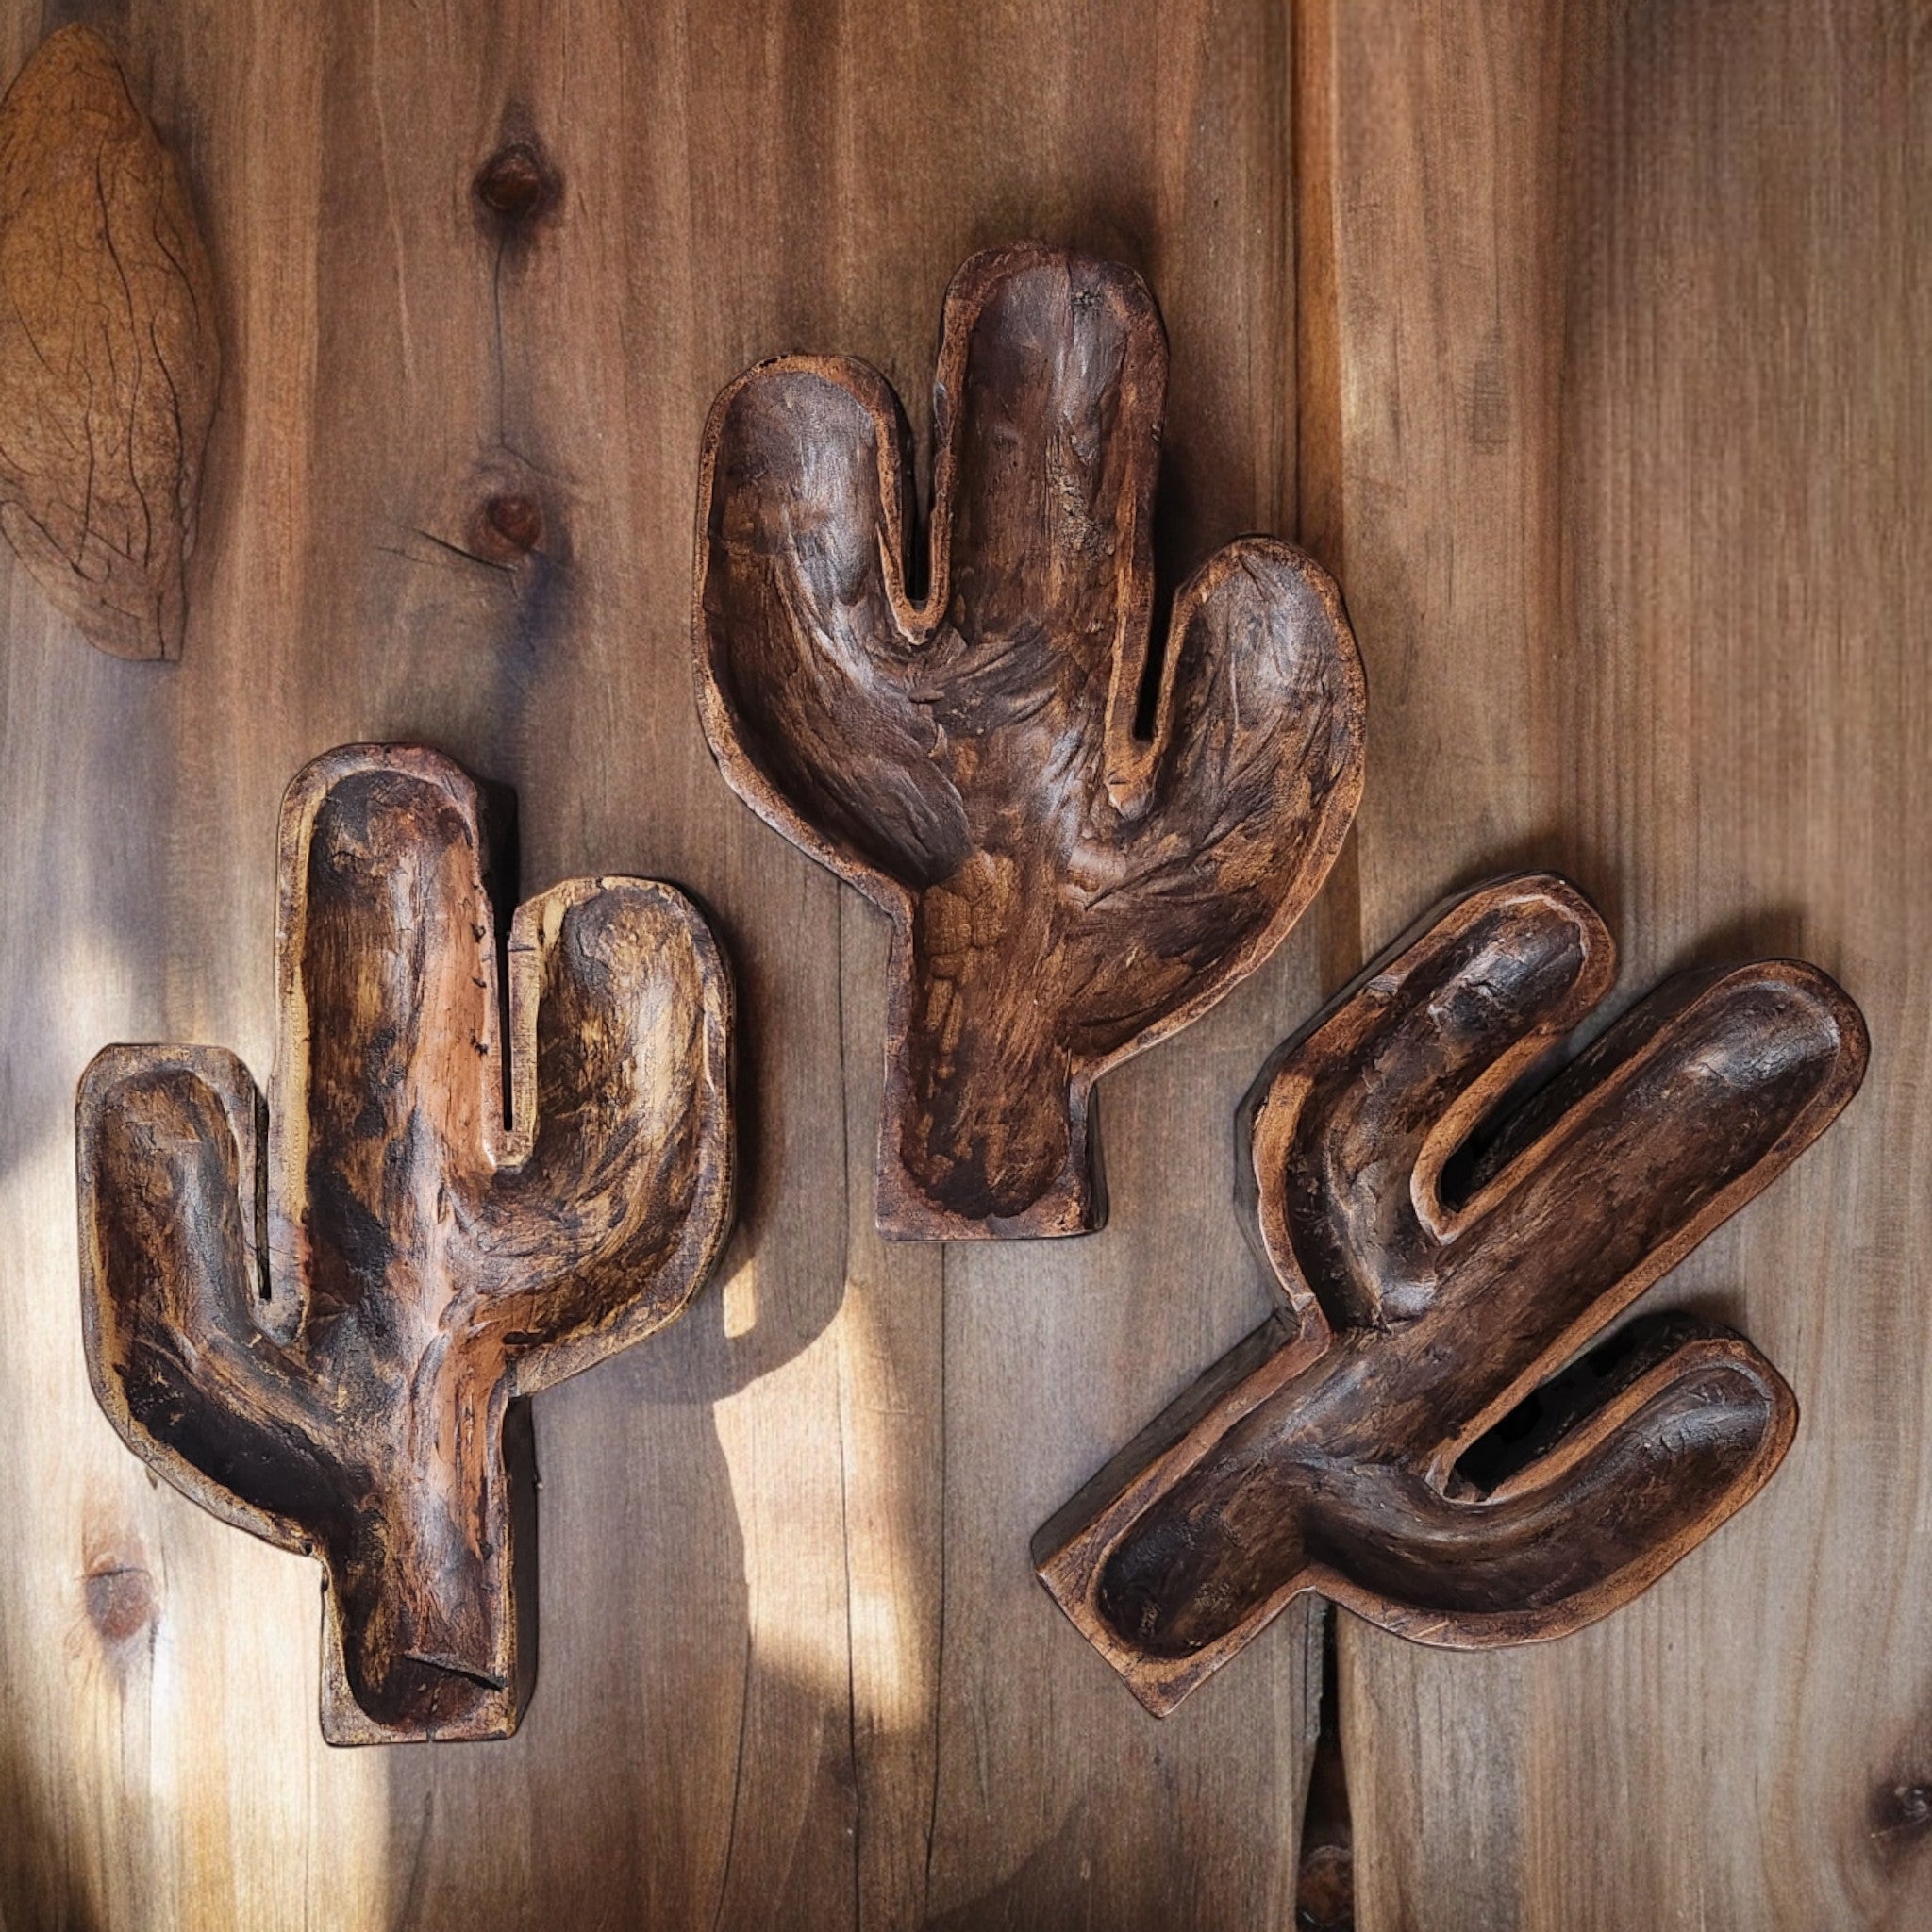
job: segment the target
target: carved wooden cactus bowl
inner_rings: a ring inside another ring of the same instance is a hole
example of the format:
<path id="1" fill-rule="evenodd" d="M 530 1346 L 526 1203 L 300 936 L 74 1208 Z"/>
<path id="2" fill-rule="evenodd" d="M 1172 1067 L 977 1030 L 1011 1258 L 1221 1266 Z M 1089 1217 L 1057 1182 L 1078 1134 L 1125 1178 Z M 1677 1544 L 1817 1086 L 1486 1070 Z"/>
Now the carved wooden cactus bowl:
<path id="1" fill-rule="evenodd" d="M 731 1215 L 730 991 L 723 960 L 698 910 L 669 886 L 629 878 L 574 879 L 519 908 L 509 935 L 507 1082 L 488 858 L 475 786 L 449 760 L 416 747 L 348 747 L 315 760 L 289 788 L 280 826 L 276 1057 L 266 1116 L 242 1062 L 218 1047 L 110 1046 L 85 1074 L 77 1104 L 83 1306 L 89 1367 L 100 1405 L 134 1451 L 214 1515 L 322 1561 L 326 1573 L 322 1728 L 335 1743 L 507 1736 L 515 1727 L 534 1675 L 535 1520 L 527 1396 L 639 1340 L 683 1311 L 722 1248 Z"/>
<path id="2" fill-rule="evenodd" d="M 1214 556 L 1176 594 L 1163 649 L 1155 641 L 1151 525 L 1166 375 L 1166 341 L 1151 295 L 1132 271 L 1036 245 L 993 250 L 962 267 L 949 291 L 933 401 L 936 461 L 924 589 L 915 586 L 905 418 L 882 376 L 852 359 L 792 356 L 753 368 L 719 396 L 704 438 L 694 631 L 702 718 L 724 776 L 765 820 L 868 895 L 894 932 L 877 1215 L 886 1234 L 907 1238 L 1074 1234 L 1103 1215 L 1090 1157 L 1090 1088 L 1104 1070 L 1186 1024 L 1270 954 L 1317 891 L 1349 825 L 1360 790 L 1363 684 L 1353 641 L 1331 580 L 1287 543 L 1248 537 Z"/>
<path id="3" fill-rule="evenodd" d="M 1636 1319 L 1598 1350 L 1589 1345 L 1644 1291 L 1782 1172 L 1833 1120 L 1860 1084 L 1868 1048 L 1858 1010 L 1822 972 L 1786 959 L 1680 974 L 1636 1006 L 1527 1102 L 1505 1100 L 1607 994 L 1614 977 L 1611 939 L 1596 912 L 1563 880 L 1534 874 L 1494 882 L 1460 899 L 1370 970 L 1265 1070 L 1245 1109 L 1252 1229 L 1287 1305 L 1097 1476 L 1035 1540 L 1044 1585 L 1153 1711 L 1163 1715 L 1302 1591 L 1314 1590 L 1385 1628 L 1434 1645 L 1480 1647 L 1557 1636 L 1605 1615 L 1644 1589 L 1758 1491 L 1788 1449 L 1798 1419 L 1791 1391 L 1741 1336 L 1682 1314 Z"/>

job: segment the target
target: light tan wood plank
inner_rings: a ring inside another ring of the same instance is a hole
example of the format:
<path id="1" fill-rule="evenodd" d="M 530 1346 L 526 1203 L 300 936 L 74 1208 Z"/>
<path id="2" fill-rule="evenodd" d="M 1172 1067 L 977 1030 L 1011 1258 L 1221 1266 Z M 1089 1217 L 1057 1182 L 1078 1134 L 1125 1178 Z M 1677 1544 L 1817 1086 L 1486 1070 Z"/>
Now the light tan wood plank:
<path id="1" fill-rule="evenodd" d="M 1114 1078 L 1102 1098 L 1118 1225 L 1099 1241 L 943 1270 L 937 1249 L 884 1249 L 871 1231 L 884 950 L 868 914 L 731 799 L 701 744 L 685 657 L 694 451 L 711 393 L 750 359 L 789 346 L 843 349 L 875 359 L 922 419 L 941 290 L 974 247 L 1030 231 L 1136 260 L 1156 283 L 1174 341 L 1167 558 L 1176 571 L 1237 530 L 1293 525 L 1287 30 L 1274 0 L 1179 0 L 981 16 L 885 7 L 353 6 L 322 13 L 131 1 L 79 8 L 113 38 L 192 177 L 221 279 L 225 364 L 179 668 L 110 665 L 50 615 L 5 561 L 0 880 L 19 917 L 0 936 L 5 1055 L 0 1284 L 0 1441 L 9 1463 L 0 1596 L 0 1910 L 8 1925 L 792 1924 L 1244 1924 L 1286 1910 L 1307 1747 L 1303 1644 L 1284 1628 L 1242 1693 L 1163 1731 L 1141 1714 L 1030 1580 L 1027 1537 L 1069 1489 L 1252 1320 L 1263 1301 L 1227 1212 L 1234 1097 L 1315 988 L 1305 941 L 1194 1031 Z M 72 1226 L 71 1084 L 92 1048 L 112 1037 L 224 1041 L 267 1074 L 275 801 L 300 761 L 339 740 L 417 735 L 520 793 L 524 891 L 587 870 L 663 874 L 703 896 L 735 958 L 743 997 L 744 1220 L 718 1284 L 684 1324 L 541 1402 L 541 1681 L 519 1737 L 475 1750 L 328 1753 L 315 1731 L 316 1577 L 147 1483 L 93 1409 L 81 1374 Z M 563 193 L 527 249 L 504 251 L 475 216 L 469 181 L 509 124 L 542 140 Z M 512 573 L 464 558 L 484 498 L 514 487 L 542 508 L 543 545 Z M 0 60 L 15 68 L 41 30 L 39 6 L 0 5 Z M 90 1565 L 147 1575 L 94 1588 Z"/>

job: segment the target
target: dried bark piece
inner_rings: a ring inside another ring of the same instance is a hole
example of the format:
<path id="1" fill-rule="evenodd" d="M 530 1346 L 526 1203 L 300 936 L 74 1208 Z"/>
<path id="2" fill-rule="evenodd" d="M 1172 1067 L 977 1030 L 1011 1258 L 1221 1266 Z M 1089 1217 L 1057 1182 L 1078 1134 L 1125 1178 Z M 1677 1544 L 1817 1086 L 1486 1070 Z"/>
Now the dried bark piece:
<path id="1" fill-rule="evenodd" d="M 1529 1101 L 1492 1118 L 1507 1093 L 1607 995 L 1614 977 L 1611 939 L 1592 907 L 1560 878 L 1524 874 L 1470 892 L 1386 956 L 1265 1068 L 1245 1111 L 1255 1237 L 1288 1303 L 1093 1479 L 1035 1539 L 1044 1585 L 1149 1708 L 1163 1716 L 1304 1591 L 1315 1591 L 1398 1635 L 1444 1647 L 1486 1647 L 1564 1635 L 1628 1602 L 1751 1498 L 1776 1469 L 1797 1424 L 1791 1391 L 1749 1342 L 1718 1325 L 1674 1315 L 1633 1322 L 1600 1350 L 1580 1354 L 1632 1302 L 1786 1168 L 1834 1119 L 1862 1081 L 1868 1044 L 1858 1009 L 1817 968 L 1787 960 L 1685 974 L 1658 988 Z"/>
<path id="2" fill-rule="evenodd" d="M 186 622 L 185 566 L 192 543 L 201 463 L 215 401 L 220 367 L 210 266 L 178 168 L 132 96 L 111 49 L 92 31 L 75 25 L 52 35 L 35 53 L 0 105 L 0 530 L 53 602 L 101 649 L 127 658 L 177 658 Z"/>
<path id="3" fill-rule="evenodd" d="M 856 360 L 793 356 L 747 371 L 714 404 L 702 449 L 694 625 L 701 715 L 724 777 L 765 820 L 864 892 L 893 923 L 878 1201 L 881 1230 L 901 1238 L 1074 1234 L 1102 1218 L 1090 1162 L 1090 1087 L 1105 1069 L 1184 1026 L 1270 955 L 1319 888 L 1350 824 L 1361 783 L 1362 675 L 1334 584 L 1290 545 L 1248 537 L 1213 557 L 1176 594 L 1166 651 L 1151 665 L 1152 512 L 1166 376 L 1166 341 L 1150 293 L 1129 269 L 1024 244 L 986 253 L 963 266 L 948 292 L 934 403 L 936 458 L 928 591 L 910 594 L 904 418 L 884 378 Z"/>
<path id="4" fill-rule="evenodd" d="M 729 1229 L 732 1158 L 728 1092 L 729 983 L 700 913 L 670 886 L 625 877 L 570 880 L 518 908 L 508 944 L 508 1123 L 499 1031 L 498 970 L 476 788 L 452 762 L 419 747 L 346 747 L 312 762 L 289 788 L 279 833 L 278 1032 L 262 1167 L 260 1101 L 241 1060 L 217 1047 L 109 1046 L 85 1074 L 77 1103 L 83 1305 L 90 1372 L 100 1405 L 135 1452 L 216 1516 L 322 1560 L 327 1575 L 321 1723 L 331 1743 L 499 1737 L 514 1730 L 534 1677 L 534 1509 L 526 1397 L 645 1336 L 680 1313 L 703 1282 Z"/>

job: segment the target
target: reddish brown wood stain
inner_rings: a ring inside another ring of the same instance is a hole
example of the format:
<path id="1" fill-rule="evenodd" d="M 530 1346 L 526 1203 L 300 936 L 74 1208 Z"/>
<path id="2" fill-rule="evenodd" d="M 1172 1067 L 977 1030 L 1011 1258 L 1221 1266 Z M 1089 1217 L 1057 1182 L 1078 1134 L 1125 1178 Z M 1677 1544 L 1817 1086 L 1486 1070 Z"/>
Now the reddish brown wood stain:
<path id="1" fill-rule="evenodd" d="M 1361 786 L 1363 678 L 1334 584 L 1289 544 L 1248 537 L 1214 556 L 1176 594 L 1166 650 L 1153 644 L 1151 522 L 1167 373 L 1166 341 L 1150 293 L 1131 270 L 1024 244 L 986 253 L 962 267 L 949 290 L 934 398 L 936 462 L 928 585 L 919 593 L 908 552 L 906 425 L 896 398 L 875 371 L 849 359 L 793 356 L 749 370 L 713 406 L 702 457 L 695 624 L 701 709 L 724 774 L 762 817 L 862 891 L 891 919 L 894 932 L 878 1202 L 880 1228 L 898 1237 L 1070 1234 L 1096 1227 L 1105 1213 L 1091 1175 L 1090 1089 L 1101 1072 L 1186 1024 L 1271 954 L 1315 893 L 1347 829 Z"/>
<path id="2" fill-rule="evenodd" d="M 482 505 L 478 534 L 478 543 L 501 561 L 523 557 L 542 545 L 545 525 L 541 505 L 532 496 L 520 492 L 492 495 Z"/>
<path id="3" fill-rule="evenodd" d="M 1757 1491 L 1790 1446 L 1797 1407 L 1784 1381 L 1740 1336 L 1682 1315 L 1636 1322 L 1578 1371 L 1549 1380 L 1712 1229 L 1771 1182 L 1833 1120 L 1860 1084 L 1868 1048 L 1857 1008 L 1816 968 L 1783 960 L 1681 974 L 1624 1016 L 1532 1099 L 1496 1117 L 1505 1096 L 1605 998 L 1614 977 L 1610 937 L 1592 908 L 1563 880 L 1526 874 L 1470 892 L 1373 967 L 1263 1072 L 1245 1118 L 1256 1238 L 1289 1304 L 1041 1530 L 1035 1551 L 1047 1588 L 1153 1711 L 1163 1715 L 1303 1591 L 1315 1590 L 1397 1634 L 1441 1646 L 1487 1646 L 1561 1635 L 1626 1603 Z M 1468 1453 L 1542 1385 L 1541 1407 L 1505 1455 Z"/>
<path id="4" fill-rule="evenodd" d="M 159 1605 L 152 1575 L 142 1565 L 111 1564 L 92 1566 L 82 1579 L 82 1595 L 88 1620 L 105 1645 L 114 1649 L 149 1628 L 158 1615 Z"/>
<path id="5" fill-rule="evenodd" d="M 280 826 L 279 1037 L 267 1121 L 265 1221 L 257 1210 L 261 1105 L 242 1061 L 221 1048 L 108 1047 L 88 1070 L 78 1102 L 83 1309 L 95 1395 L 131 1447 L 210 1511 L 285 1547 L 313 1552 L 328 1573 L 322 1725 L 332 1742 L 503 1736 L 514 1729 L 535 1673 L 528 1396 L 644 1336 L 683 1310 L 716 1257 L 730 1220 L 729 986 L 701 915 L 671 887 L 629 878 L 570 880 L 518 908 L 509 941 L 509 1089 L 506 1095 L 488 860 L 475 787 L 448 759 L 414 747 L 349 747 L 314 761 L 289 788 Z M 96 1621 L 125 1622 L 123 1591 L 107 1590 Z"/>

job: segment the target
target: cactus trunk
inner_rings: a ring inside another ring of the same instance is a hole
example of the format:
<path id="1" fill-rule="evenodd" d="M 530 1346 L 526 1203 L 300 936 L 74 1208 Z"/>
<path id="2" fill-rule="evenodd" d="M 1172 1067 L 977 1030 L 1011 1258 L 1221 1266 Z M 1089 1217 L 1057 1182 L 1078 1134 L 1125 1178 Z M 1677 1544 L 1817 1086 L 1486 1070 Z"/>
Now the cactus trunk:
<path id="1" fill-rule="evenodd" d="M 327 1693 L 335 1674 L 325 1673 L 324 1729 L 332 1741 L 358 1741 L 392 1730 L 433 1736 L 483 1737 L 506 1734 L 514 1725 L 520 1644 L 511 1574 L 517 1556 L 515 1533 L 491 1535 L 491 1525 L 512 1524 L 516 1476 L 505 1460 L 504 1388 L 454 1351 L 441 1351 L 398 1390 L 395 1406 L 366 1431 L 377 1456 L 368 1498 L 343 1548 L 325 1552 L 347 1700 L 338 1706 Z"/>
<path id="2" fill-rule="evenodd" d="M 1026 974 L 1016 987 L 1009 948 L 937 944 L 958 898 L 936 888 L 921 900 L 909 944 L 895 941 L 891 970 L 894 988 L 879 1140 L 879 1224 L 891 1239 L 957 1239 L 1006 1234 L 1063 1234 L 1091 1231 L 1103 1216 L 1090 1164 L 1088 1087 L 1053 1034 L 1054 1011 L 1033 997 Z M 924 970 L 914 974 L 908 955 L 924 957 Z"/>

